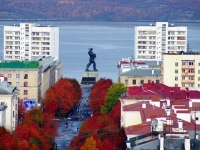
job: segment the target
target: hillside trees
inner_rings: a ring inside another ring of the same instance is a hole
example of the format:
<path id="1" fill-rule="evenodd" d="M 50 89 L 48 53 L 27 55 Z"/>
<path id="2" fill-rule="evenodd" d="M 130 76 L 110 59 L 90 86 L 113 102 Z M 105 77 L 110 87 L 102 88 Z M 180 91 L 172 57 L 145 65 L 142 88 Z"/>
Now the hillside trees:
<path id="1" fill-rule="evenodd" d="M 80 98 L 82 94 L 81 88 L 78 82 L 74 79 L 62 78 L 52 87 L 47 90 L 46 95 L 44 101 L 44 107 L 46 112 L 53 114 L 56 116 L 60 116 L 61 115 L 63 116 L 69 112 L 76 104 Z"/>

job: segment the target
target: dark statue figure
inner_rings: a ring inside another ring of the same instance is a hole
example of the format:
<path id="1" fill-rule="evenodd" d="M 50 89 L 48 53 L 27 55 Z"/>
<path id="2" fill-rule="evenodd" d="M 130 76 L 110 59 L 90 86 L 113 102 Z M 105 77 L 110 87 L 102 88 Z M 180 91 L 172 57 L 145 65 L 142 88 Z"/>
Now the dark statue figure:
<path id="1" fill-rule="evenodd" d="M 86 70 L 84 71 L 89 71 L 89 67 L 92 63 L 93 65 L 93 69 L 94 71 L 98 71 L 96 68 L 95 57 L 96 59 L 96 54 L 93 53 L 93 48 L 89 48 L 88 55 L 89 53 L 90 59 L 89 57 L 89 62 L 86 67 Z"/>

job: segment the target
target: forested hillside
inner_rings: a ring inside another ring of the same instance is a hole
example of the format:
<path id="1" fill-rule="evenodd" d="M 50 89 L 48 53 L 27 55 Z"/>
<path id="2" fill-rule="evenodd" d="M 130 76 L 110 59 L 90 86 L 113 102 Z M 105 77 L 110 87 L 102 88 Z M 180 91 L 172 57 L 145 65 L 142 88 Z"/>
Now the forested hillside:
<path id="1" fill-rule="evenodd" d="M 151 20 L 160 21 L 165 21 L 169 20 L 178 21 L 200 21 L 200 0 L 0 0 L 0 19 L 55 19 L 78 20 L 94 20 L 117 21 Z"/>

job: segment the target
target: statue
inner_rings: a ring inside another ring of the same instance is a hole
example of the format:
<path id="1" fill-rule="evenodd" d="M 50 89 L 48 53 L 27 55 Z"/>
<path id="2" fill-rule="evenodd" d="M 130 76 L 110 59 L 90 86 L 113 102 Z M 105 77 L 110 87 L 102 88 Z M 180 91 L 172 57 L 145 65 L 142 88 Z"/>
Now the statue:
<path id="1" fill-rule="evenodd" d="M 89 71 L 89 67 L 92 63 L 93 65 L 93 69 L 94 71 L 98 71 L 96 68 L 96 64 L 94 59 L 96 58 L 96 54 L 93 53 L 93 48 L 89 48 L 88 55 L 89 53 L 90 59 L 89 57 L 89 62 L 86 67 L 86 70 L 84 71 Z"/>

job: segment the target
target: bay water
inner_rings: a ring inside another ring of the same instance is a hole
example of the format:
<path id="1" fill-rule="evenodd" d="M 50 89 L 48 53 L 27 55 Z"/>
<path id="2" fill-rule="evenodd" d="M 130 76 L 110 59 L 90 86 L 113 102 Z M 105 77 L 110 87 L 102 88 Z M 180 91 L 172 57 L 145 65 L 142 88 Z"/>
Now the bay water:
<path id="1" fill-rule="evenodd" d="M 117 65 L 120 60 L 125 57 L 134 57 L 134 26 L 148 25 L 153 22 L 108 22 L 74 21 L 37 21 L 38 24 L 43 25 L 50 25 L 59 27 L 59 58 L 63 63 L 63 77 L 74 78 L 80 82 L 82 76 L 83 76 L 86 66 L 89 61 L 89 57 L 87 53 L 89 48 L 93 48 L 93 52 L 97 55 L 96 61 L 97 67 L 99 74 L 99 78 L 108 78 L 113 80 L 113 82 L 117 82 Z M 174 23 L 175 26 L 187 26 L 188 30 L 188 37 L 189 49 L 196 52 L 200 51 L 200 23 Z M 3 26 L 16 24 L 18 26 L 21 21 L 0 21 L 0 59 L 3 60 Z M 89 69 L 92 70 L 92 64 Z"/>

